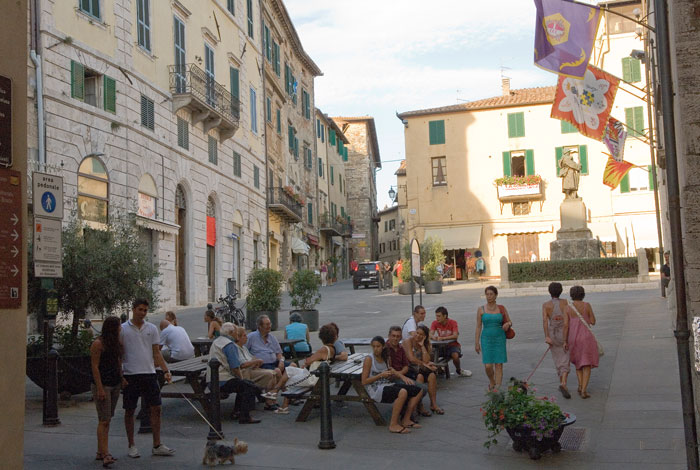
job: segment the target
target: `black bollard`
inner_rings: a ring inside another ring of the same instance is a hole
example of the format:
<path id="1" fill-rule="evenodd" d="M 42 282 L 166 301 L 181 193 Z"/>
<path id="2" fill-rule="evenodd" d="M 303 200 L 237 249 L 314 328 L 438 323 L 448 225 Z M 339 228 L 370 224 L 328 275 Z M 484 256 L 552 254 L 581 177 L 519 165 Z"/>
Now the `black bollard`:
<path id="1" fill-rule="evenodd" d="M 333 438 L 330 391 L 330 367 L 327 362 L 322 362 L 319 368 L 321 396 L 320 395 L 321 418 L 320 440 L 318 446 L 321 449 L 334 449 L 336 445 Z"/>
<path id="2" fill-rule="evenodd" d="M 58 417 L 57 404 L 58 400 L 57 369 L 58 352 L 54 349 L 52 349 L 47 353 L 45 390 L 43 408 L 43 425 L 48 426 L 55 426 L 61 424 Z"/>
<path id="3" fill-rule="evenodd" d="M 206 439 L 213 440 L 223 439 L 224 437 L 221 424 L 220 395 L 219 370 L 220 362 L 215 358 L 211 358 L 208 364 L 211 370 L 211 378 L 209 386 L 210 387 L 209 410 L 210 430 Z"/>

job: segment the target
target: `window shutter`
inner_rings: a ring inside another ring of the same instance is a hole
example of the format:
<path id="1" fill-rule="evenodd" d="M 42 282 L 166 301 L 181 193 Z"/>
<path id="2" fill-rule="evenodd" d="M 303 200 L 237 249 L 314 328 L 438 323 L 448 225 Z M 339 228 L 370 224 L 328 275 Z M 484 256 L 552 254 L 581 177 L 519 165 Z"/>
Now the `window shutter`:
<path id="1" fill-rule="evenodd" d="M 647 166 L 649 173 L 649 189 L 654 191 L 655 187 L 654 167 L 651 164 Z"/>
<path id="2" fill-rule="evenodd" d="M 560 121 L 561 125 L 561 132 L 562 134 L 569 133 L 573 133 L 578 132 L 578 129 L 567 121 Z"/>
<path id="3" fill-rule="evenodd" d="M 185 149 L 189 149 L 189 122 L 186 120 L 179 117 L 177 119 L 178 141 L 178 146 Z"/>
<path id="4" fill-rule="evenodd" d="M 631 63 L 631 77 L 633 82 L 640 82 L 641 80 L 641 61 L 638 59 L 634 59 Z"/>
<path id="5" fill-rule="evenodd" d="M 217 146 L 217 142 L 215 138 L 211 136 L 208 136 L 208 144 L 209 162 L 212 163 L 216 165 L 218 160 L 218 156 L 217 154 L 218 150 Z"/>
<path id="6" fill-rule="evenodd" d="M 622 77 L 624 81 L 628 82 L 632 82 L 632 68 L 631 61 L 635 59 L 629 57 L 625 57 L 623 58 L 622 59 Z"/>
<path id="7" fill-rule="evenodd" d="M 81 64 L 71 60 L 71 96 L 77 99 L 84 100 L 84 66 Z"/>
<path id="8" fill-rule="evenodd" d="M 332 166 L 330 166 L 330 174 L 331 184 L 334 185 L 334 167 Z"/>
<path id="9" fill-rule="evenodd" d="M 625 108 L 625 122 L 627 126 L 629 135 L 632 136 L 636 136 L 638 135 L 636 131 L 635 122 L 635 113 L 634 108 Z"/>
<path id="10" fill-rule="evenodd" d="M 507 152 L 503 152 L 503 172 L 504 176 L 511 176 L 511 156 L 509 151 L 505 151 Z"/>
<path id="11" fill-rule="evenodd" d="M 143 95 L 141 95 L 141 122 L 142 126 L 146 127 L 152 130 L 154 129 L 154 102 Z"/>
<path id="12" fill-rule="evenodd" d="M 313 224 L 313 213 L 312 202 L 307 202 L 307 208 L 308 222 L 309 224 Z"/>
<path id="13" fill-rule="evenodd" d="M 579 146 L 579 160 L 581 167 L 581 175 L 588 175 L 589 173 L 587 154 L 587 147 L 586 145 L 583 145 Z"/>
<path id="14" fill-rule="evenodd" d="M 509 137 L 514 137 L 516 133 L 515 124 L 515 119 L 514 114 L 508 114 L 507 118 L 508 134 Z"/>
<path id="15" fill-rule="evenodd" d="M 318 161 L 318 173 L 319 177 L 323 177 L 323 167 L 322 160 L 319 156 Z"/>
<path id="16" fill-rule="evenodd" d="M 639 136 L 645 135 L 644 128 L 644 108 L 640 106 L 634 108 L 634 114 L 635 128 Z"/>
<path id="17" fill-rule="evenodd" d="M 293 129 L 292 126 L 288 126 L 288 145 L 290 150 L 293 149 L 294 143 Z"/>
<path id="18" fill-rule="evenodd" d="M 116 112 L 116 83 L 114 79 L 106 75 L 105 74 L 103 78 L 104 84 L 104 110 L 114 113 Z"/>
<path id="19" fill-rule="evenodd" d="M 526 176 L 535 175 L 534 150 L 530 149 L 525 151 L 526 167 Z"/>
<path id="20" fill-rule="evenodd" d="M 348 161 L 348 149 L 346 146 L 344 149 L 343 161 Z"/>
<path id="21" fill-rule="evenodd" d="M 281 134 L 281 113 L 280 109 L 277 109 L 276 112 L 276 129 L 278 134 Z"/>
<path id="22" fill-rule="evenodd" d="M 620 192 L 622 193 L 626 193 L 630 192 L 629 174 L 626 174 L 621 181 L 620 186 Z"/>
<path id="23" fill-rule="evenodd" d="M 235 68 L 231 67 L 230 70 L 230 84 L 231 92 L 232 96 L 236 98 L 236 100 L 240 100 L 239 77 L 239 70 Z"/>
<path id="24" fill-rule="evenodd" d="M 438 121 L 429 121 L 429 144 L 432 145 L 445 144 L 445 131 L 444 120 L 440 120 Z"/>
<path id="25" fill-rule="evenodd" d="M 524 113 L 521 112 L 516 114 L 516 127 L 517 137 L 524 137 L 525 135 L 524 120 Z"/>
<path id="26" fill-rule="evenodd" d="M 563 147 L 556 147 L 555 150 L 555 163 L 556 165 L 555 174 L 558 178 L 560 175 L 560 170 L 559 163 L 560 161 L 563 157 Z"/>

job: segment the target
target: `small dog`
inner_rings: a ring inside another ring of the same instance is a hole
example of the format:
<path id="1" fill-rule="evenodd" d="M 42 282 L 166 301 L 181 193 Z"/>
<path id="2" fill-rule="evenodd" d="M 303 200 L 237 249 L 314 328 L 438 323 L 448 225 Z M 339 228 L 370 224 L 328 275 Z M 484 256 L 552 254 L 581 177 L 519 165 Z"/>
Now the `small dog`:
<path id="1" fill-rule="evenodd" d="M 222 464 L 229 460 L 231 464 L 235 464 L 234 456 L 238 454 L 245 454 L 248 450 L 248 444 L 235 438 L 232 446 L 214 441 L 208 441 L 205 447 L 205 451 L 203 459 L 203 465 L 214 466 L 218 464 Z"/>

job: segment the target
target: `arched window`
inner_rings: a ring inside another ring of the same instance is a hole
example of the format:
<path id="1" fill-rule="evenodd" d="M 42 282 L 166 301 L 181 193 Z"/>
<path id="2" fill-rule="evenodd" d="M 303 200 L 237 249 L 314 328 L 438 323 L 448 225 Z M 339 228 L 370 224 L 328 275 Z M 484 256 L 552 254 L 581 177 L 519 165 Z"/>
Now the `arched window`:
<path id="1" fill-rule="evenodd" d="M 78 172 L 78 213 L 81 220 L 95 222 L 102 224 L 106 224 L 108 219 L 108 210 L 109 184 L 108 175 L 102 162 L 97 157 L 86 157 L 80 165 Z"/>
<path id="2" fill-rule="evenodd" d="M 138 190 L 138 215 L 144 217 L 152 219 L 157 218 L 158 212 L 158 195 L 157 188 L 153 179 L 149 174 L 144 174 L 140 180 Z"/>

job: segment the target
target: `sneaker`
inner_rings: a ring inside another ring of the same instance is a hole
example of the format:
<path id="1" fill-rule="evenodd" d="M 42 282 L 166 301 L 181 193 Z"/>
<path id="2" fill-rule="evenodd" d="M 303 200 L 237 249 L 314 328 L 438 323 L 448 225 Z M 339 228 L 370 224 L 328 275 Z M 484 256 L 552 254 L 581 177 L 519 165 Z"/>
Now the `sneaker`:
<path id="1" fill-rule="evenodd" d="M 170 456 L 174 455 L 175 451 L 174 449 L 171 449 L 164 445 L 165 444 L 161 444 L 157 447 L 152 448 L 152 454 L 158 456 Z"/>
<path id="2" fill-rule="evenodd" d="M 139 458 L 140 456 L 139 452 L 136 446 L 134 445 L 132 446 L 130 446 L 128 450 L 128 456 L 131 458 Z"/>
<path id="3" fill-rule="evenodd" d="M 470 370 L 462 369 L 461 369 L 458 374 L 459 376 L 464 377 L 470 377 L 472 376 L 472 372 Z"/>

